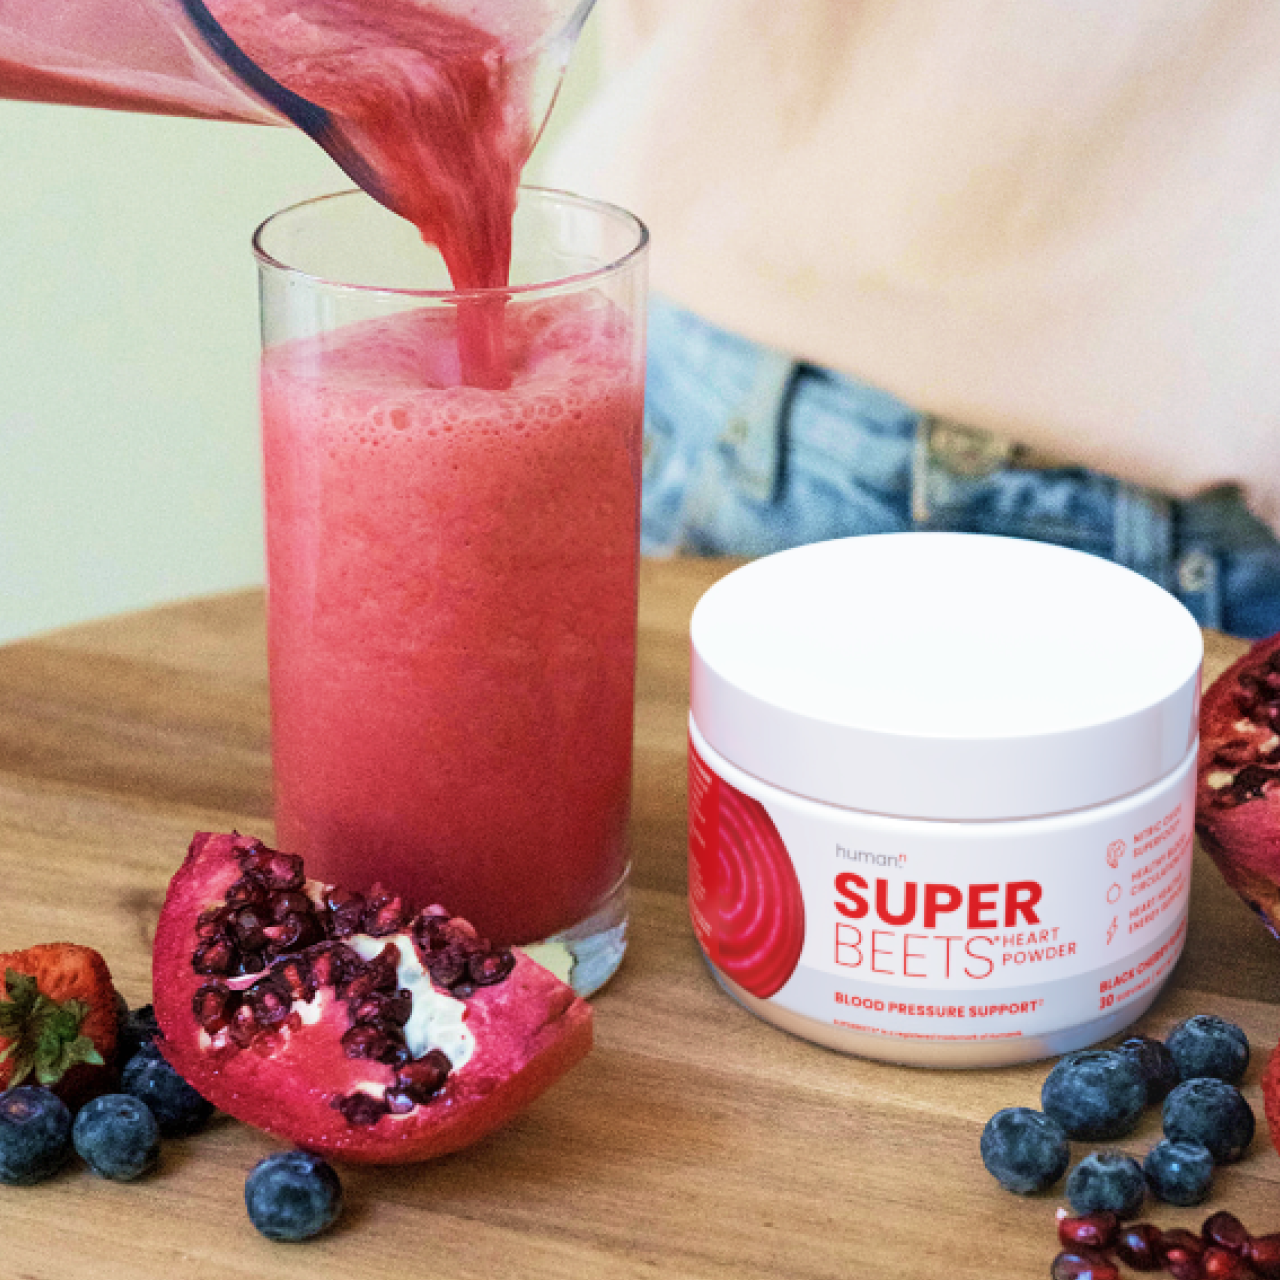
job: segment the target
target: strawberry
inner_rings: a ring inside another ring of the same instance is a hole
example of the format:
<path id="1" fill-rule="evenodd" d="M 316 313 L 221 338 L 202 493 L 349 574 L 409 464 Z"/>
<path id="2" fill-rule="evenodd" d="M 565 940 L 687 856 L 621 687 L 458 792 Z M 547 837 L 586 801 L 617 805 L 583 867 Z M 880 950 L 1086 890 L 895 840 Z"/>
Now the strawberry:
<path id="1" fill-rule="evenodd" d="M 0 1090 L 28 1083 L 48 1087 L 70 1105 L 77 1105 L 108 1087 L 116 1046 L 119 1017 L 111 975 L 102 956 L 90 948 L 68 943 L 41 944 L 18 952 L 0 953 L 0 972 L 4 978 L 0 996 Z"/>

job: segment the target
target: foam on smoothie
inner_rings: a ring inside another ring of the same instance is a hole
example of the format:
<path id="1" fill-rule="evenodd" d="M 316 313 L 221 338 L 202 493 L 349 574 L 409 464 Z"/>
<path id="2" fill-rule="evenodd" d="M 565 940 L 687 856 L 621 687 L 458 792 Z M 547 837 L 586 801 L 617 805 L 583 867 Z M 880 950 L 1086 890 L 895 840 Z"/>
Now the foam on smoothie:
<path id="1" fill-rule="evenodd" d="M 498 943 L 523 943 L 543 938 L 591 914 L 624 875 L 635 640 L 636 544 L 643 389 L 627 321 L 605 298 L 589 295 L 511 304 L 505 326 L 512 377 L 504 391 L 459 386 L 452 312 L 416 310 L 269 349 L 263 367 L 276 818 L 282 847 L 305 848 L 318 876 L 361 888 L 380 878 L 420 905 L 445 901 Z"/>

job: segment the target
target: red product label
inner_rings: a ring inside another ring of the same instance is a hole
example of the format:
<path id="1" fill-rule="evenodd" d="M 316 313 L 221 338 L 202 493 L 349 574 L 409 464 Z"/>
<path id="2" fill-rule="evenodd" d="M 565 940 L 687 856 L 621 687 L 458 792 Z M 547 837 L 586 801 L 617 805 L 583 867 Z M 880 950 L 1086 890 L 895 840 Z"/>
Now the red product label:
<path id="1" fill-rule="evenodd" d="M 689 896 L 691 917 L 697 938 L 714 966 L 759 999 L 776 995 L 794 972 L 803 946 L 805 927 L 803 895 L 792 860 L 770 815 L 759 802 L 737 790 L 714 773 L 689 742 Z"/>
<path id="2" fill-rule="evenodd" d="M 688 756 L 689 849 L 688 872 L 690 914 L 696 937 L 712 963 L 718 966 L 719 962 L 714 932 L 708 916 L 718 898 L 718 885 L 715 872 L 719 841 L 719 779 L 703 761 L 690 740 Z"/>

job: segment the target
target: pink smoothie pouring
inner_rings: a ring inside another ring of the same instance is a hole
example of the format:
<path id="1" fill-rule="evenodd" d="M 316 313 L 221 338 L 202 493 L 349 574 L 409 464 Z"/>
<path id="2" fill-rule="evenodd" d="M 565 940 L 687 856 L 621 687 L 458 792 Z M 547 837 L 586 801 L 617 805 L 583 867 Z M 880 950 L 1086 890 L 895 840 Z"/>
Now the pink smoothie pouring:
<path id="1" fill-rule="evenodd" d="M 426 242 L 438 246 L 457 290 L 500 288 L 508 282 L 514 213 L 520 172 L 533 140 L 527 105 L 532 65 L 497 34 L 419 0 L 306 0 L 210 0 L 209 9 L 240 48 L 280 83 L 328 111 L 378 178 L 383 201 L 417 227 Z M 501 332 L 501 301 L 489 300 L 462 305 L 458 338 L 465 382 L 501 389 L 508 381 Z M 493 19 L 511 5 L 492 4 L 485 11 Z"/>
<path id="2" fill-rule="evenodd" d="M 412 312 L 269 350 L 264 360 L 263 409 L 266 450 L 273 728 L 279 840 L 283 848 L 305 850 L 318 876 L 361 887 L 379 878 L 422 903 L 442 900 L 499 942 L 533 942 L 588 916 L 621 880 L 627 863 L 624 840 L 631 752 L 638 477 L 643 392 L 632 360 L 630 327 L 603 299 L 583 296 L 509 307 L 505 326 L 513 381 L 503 392 L 460 387 L 450 313 Z"/>

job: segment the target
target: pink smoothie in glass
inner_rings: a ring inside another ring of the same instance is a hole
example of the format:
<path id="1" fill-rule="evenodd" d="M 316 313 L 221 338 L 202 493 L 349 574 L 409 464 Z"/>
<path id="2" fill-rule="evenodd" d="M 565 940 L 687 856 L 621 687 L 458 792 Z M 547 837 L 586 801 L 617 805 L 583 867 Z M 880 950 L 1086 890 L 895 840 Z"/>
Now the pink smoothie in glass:
<path id="1" fill-rule="evenodd" d="M 460 386 L 453 312 L 413 311 L 273 348 L 263 358 L 263 411 L 266 453 L 273 731 L 279 844 L 305 852 L 315 873 L 359 888 L 379 879 L 422 904 L 440 900 L 501 943 L 538 940 L 588 916 L 623 878 L 631 748 L 642 387 L 628 323 L 606 300 L 589 294 L 508 306 L 504 326 L 511 381 L 504 391 Z"/>

